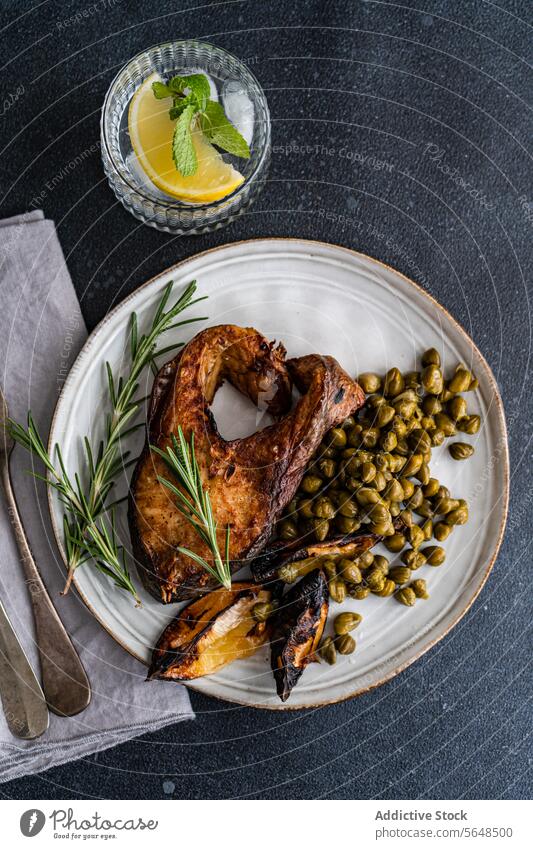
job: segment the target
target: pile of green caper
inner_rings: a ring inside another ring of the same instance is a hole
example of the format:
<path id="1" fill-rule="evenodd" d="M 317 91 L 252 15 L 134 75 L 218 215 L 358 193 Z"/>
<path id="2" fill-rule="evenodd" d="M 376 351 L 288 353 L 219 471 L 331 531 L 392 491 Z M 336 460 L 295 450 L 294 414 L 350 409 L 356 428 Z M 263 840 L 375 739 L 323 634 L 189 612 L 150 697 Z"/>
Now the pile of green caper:
<path id="1" fill-rule="evenodd" d="M 433 348 L 423 352 L 420 371 L 403 372 L 393 367 L 383 377 L 373 373 L 360 374 L 358 381 L 367 396 L 365 405 L 359 412 L 328 432 L 308 466 L 299 488 L 278 527 L 281 539 L 325 540 L 337 535 L 361 530 L 381 535 L 389 552 L 401 555 L 401 562 L 390 569 L 387 558 L 367 552 L 355 560 L 327 559 L 321 564 L 326 571 L 332 601 L 342 602 L 347 594 L 360 600 L 371 593 L 383 596 L 393 596 L 404 605 L 412 606 L 418 598 L 428 597 L 425 582 L 420 579 L 409 585 L 410 573 L 425 564 L 437 566 L 444 562 L 445 552 L 441 546 L 428 544 L 433 539 L 443 543 L 455 526 L 465 524 L 469 515 L 466 501 L 452 497 L 450 491 L 430 474 L 431 450 L 461 433 L 476 434 L 480 427 L 480 416 L 468 413 L 464 394 L 477 388 L 479 382 L 464 365 L 460 364 L 449 378 L 445 379 L 437 350 Z M 449 444 L 450 455 L 457 461 L 473 455 L 474 448 L 461 440 Z M 299 564 L 292 564 L 291 580 L 296 580 Z"/>

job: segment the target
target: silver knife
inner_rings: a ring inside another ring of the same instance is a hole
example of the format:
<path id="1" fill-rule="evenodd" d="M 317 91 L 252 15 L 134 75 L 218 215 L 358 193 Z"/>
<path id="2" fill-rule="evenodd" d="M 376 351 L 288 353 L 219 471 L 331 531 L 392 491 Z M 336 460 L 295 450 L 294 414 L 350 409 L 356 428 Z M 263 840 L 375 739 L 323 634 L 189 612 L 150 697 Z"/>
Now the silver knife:
<path id="1" fill-rule="evenodd" d="M 49 723 L 49 713 L 44 695 L 1 602 L 0 603 L 0 695 L 7 723 L 12 734 L 22 739 L 33 739 L 43 734 Z"/>
<path id="2" fill-rule="evenodd" d="M 33 609 L 36 633 L 36 642 L 39 653 L 42 676 L 42 686 L 48 706 L 54 713 L 65 716 L 75 715 L 85 709 L 90 702 L 91 694 L 89 681 L 79 657 L 50 599 L 30 550 L 21 521 L 11 484 L 9 470 L 9 459 L 15 443 L 7 428 L 8 414 L 7 402 L 0 388 L 0 474 L 7 502 L 10 520 L 17 543 Z"/>

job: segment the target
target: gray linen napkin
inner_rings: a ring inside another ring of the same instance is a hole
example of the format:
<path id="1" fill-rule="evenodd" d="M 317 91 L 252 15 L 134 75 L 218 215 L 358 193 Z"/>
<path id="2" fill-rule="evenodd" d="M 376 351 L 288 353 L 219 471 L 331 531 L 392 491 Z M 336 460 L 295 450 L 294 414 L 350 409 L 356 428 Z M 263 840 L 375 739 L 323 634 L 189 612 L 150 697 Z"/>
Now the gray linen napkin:
<path id="1" fill-rule="evenodd" d="M 66 597 L 59 597 L 66 573 L 54 543 L 44 487 L 25 472 L 29 467 L 29 456 L 18 446 L 11 460 L 13 484 L 30 544 L 49 592 L 81 658 L 91 683 L 93 694 L 89 707 L 76 717 L 60 718 L 50 713 L 50 728 L 36 741 L 21 741 L 11 735 L 0 709 L 0 781 L 6 781 L 88 755 L 147 732 L 181 720 L 194 718 L 186 689 L 164 681 L 153 687 L 144 683 L 146 669 L 119 647 L 91 616 L 74 590 Z M 40 210 L 0 222 L 0 376 L 12 417 L 23 423 L 30 408 L 42 434 L 47 436 L 54 405 L 64 379 L 86 337 L 86 329 L 52 221 L 45 220 Z M 31 607 L 2 497 L 0 501 L 0 596 L 35 671 L 39 669 L 34 640 Z"/>

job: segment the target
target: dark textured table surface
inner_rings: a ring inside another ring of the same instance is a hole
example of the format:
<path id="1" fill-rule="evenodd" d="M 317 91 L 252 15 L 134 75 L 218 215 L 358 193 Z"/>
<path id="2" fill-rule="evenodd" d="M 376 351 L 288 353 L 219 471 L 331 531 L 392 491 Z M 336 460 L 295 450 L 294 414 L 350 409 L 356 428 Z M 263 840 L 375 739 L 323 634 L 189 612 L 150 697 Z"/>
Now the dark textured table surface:
<path id="1" fill-rule="evenodd" d="M 182 258 L 209 247 L 256 236 L 302 236 L 347 245 L 390 263 L 422 284 L 464 325 L 488 360 L 499 381 L 510 426 L 512 497 L 508 532 L 490 580 L 470 612 L 449 635 L 416 664 L 383 687 L 356 700 L 318 710 L 283 715 L 239 708 L 192 694 L 197 722 L 171 727 L 78 762 L 0 786 L 1 795 L 13 798 L 224 798 L 228 797 L 301 798 L 523 798 L 529 796 L 531 660 L 531 436 L 530 311 L 533 210 L 530 155 L 531 113 L 532 6 L 530 0 L 382 0 L 283 0 L 208 2 L 193 0 L 102 0 L 71 2 L 0 2 L 2 38 L 0 195 L 2 217 L 40 206 L 55 222 L 87 322 L 92 328 L 111 306 L 148 278 Z M 129 56 L 158 41 L 191 37 L 212 41 L 247 61 L 266 90 L 273 120 L 273 158 L 268 185 L 252 210 L 227 229 L 197 238 L 177 239 L 142 226 L 117 203 L 103 176 L 99 151 L 99 112 L 109 81 Z"/>

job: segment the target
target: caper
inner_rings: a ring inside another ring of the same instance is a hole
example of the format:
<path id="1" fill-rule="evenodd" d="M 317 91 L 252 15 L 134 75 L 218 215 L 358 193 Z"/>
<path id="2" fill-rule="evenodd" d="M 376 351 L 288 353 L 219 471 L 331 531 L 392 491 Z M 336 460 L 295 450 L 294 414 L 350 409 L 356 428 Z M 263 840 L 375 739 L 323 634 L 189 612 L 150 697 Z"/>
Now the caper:
<path id="1" fill-rule="evenodd" d="M 440 566 L 445 560 L 445 551 L 442 547 L 438 546 L 430 546 L 423 549 L 422 552 L 425 555 L 427 563 L 432 566 Z"/>
<path id="2" fill-rule="evenodd" d="M 374 568 L 378 569 L 385 575 L 387 575 L 389 570 L 389 559 L 382 555 L 374 555 L 374 564 L 373 562 Z"/>
<path id="3" fill-rule="evenodd" d="M 344 655 L 348 655 L 353 653 L 356 647 L 356 643 L 354 639 L 348 634 L 344 634 L 339 636 L 335 638 L 335 645 L 337 650 L 339 654 Z"/>
<path id="4" fill-rule="evenodd" d="M 423 498 L 421 504 L 414 508 L 416 513 L 421 516 L 425 518 L 433 518 L 434 512 L 432 502 L 428 499 Z"/>
<path id="5" fill-rule="evenodd" d="M 337 449 L 341 449 L 345 447 L 347 442 L 347 436 L 345 430 L 340 427 L 335 427 L 329 431 L 328 437 L 328 441 L 330 445 Z"/>
<path id="6" fill-rule="evenodd" d="M 431 448 L 431 439 L 429 434 L 424 430 L 420 428 L 416 428 L 409 434 L 408 443 L 411 448 L 414 452 L 423 453 Z"/>
<path id="7" fill-rule="evenodd" d="M 400 437 L 397 441 L 397 445 L 395 451 L 395 456 L 398 457 L 402 460 L 402 465 L 405 465 L 406 460 L 405 459 L 411 452 L 408 443 L 407 439 L 404 437 Z"/>
<path id="8" fill-rule="evenodd" d="M 443 432 L 446 437 L 452 436 L 456 430 L 455 425 L 451 418 L 447 414 L 443 413 L 439 413 L 435 415 L 435 421 L 437 428 Z"/>
<path id="9" fill-rule="evenodd" d="M 440 368 L 434 364 L 429 364 L 423 369 L 421 377 L 422 384 L 424 388 L 429 394 L 438 395 L 442 392 L 443 386 L 443 377 Z"/>
<path id="10" fill-rule="evenodd" d="M 330 498 L 324 496 L 317 499 L 315 503 L 314 510 L 314 515 L 319 518 L 324 519 L 332 519 L 335 515 L 335 509 L 332 503 Z"/>
<path id="11" fill-rule="evenodd" d="M 374 393 L 368 397 L 366 402 L 368 407 L 377 410 L 381 406 L 387 403 L 385 398 L 382 394 Z"/>
<path id="12" fill-rule="evenodd" d="M 353 612 L 343 612 L 335 617 L 333 626 L 336 635 L 343 635 L 348 633 L 357 628 L 362 621 L 362 617 L 360 614 Z"/>
<path id="13" fill-rule="evenodd" d="M 394 528 L 391 523 L 378 523 L 371 522 L 369 528 L 369 530 L 373 533 L 379 536 L 389 536 L 395 533 Z"/>
<path id="14" fill-rule="evenodd" d="M 385 488 L 384 493 L 386 498 L 393 502 L 401 502 L 404 498 L 404 492 L 402 484 L 396 479 L 392 479 L 392 480 L 388 482 Z"/>
<path id="15" fill-rule="evenodd" d="M 409 549 L 401 553 L 402 562 L 412 570 L 416 570 L 425 564 L 426 560 L 425 555 L 421 552 L 413 549 Z"/>
<path id="16" fill-rule="evenodd" d="M 416 453 L 409 457 L 406 463 L 402 469 L 402 476 L 409 477 L 415 475 L 419 471 L 421 467 L 423 462 L 423 458 L 421 454 Z"/>
<path id="17" fill-rule="evenodd" d="M 363 430 L 361 434 L 361 441 L 364 446 L 368 448 L 374 448 L 377 444 L 380 436 L 380 432 L 378 428 L 374 427 L 368 427 Z"/>
<path id="18" fill-rule="evenodd" d="M 372 591 L 376 592 L 382 589 L 385 581 L 385 577 L 382 571 L 378 569 L 371 569 L 366 576 L 365 580 L 367 585 Z"/>
<path id="19" fill-rule="evenodd" d="M 378 470 L 374 479 L 372 485 L 378 492 L 382 492 L 386 488 L 387 484 L 387 478 L 385 474 L 382 470 Z"/>
<path id="20" fill-rule="evenodd" d="M 435 430 L 431 432 L 431 442 L 433 447 L 436 447 L 442 444 L 446 438 L 444 432 L 440 428 L 436 428 Z"/>
<path id="21" fill-rule="evenodd" d="M 431 498 L 437 495 L 439 488 L 440 484 L 437 478 L 430 478 L 428 482 L 423 487 L 423 493 L 425 498 Z"/>
<path id="22" fill-rule="evenodd" d="M 395 582 L 389 578 L 386 578 L 383 585 L 382 589 L 373 593 L 380 597 L 389 597 L 394 594 L 396 587 Z"/>
<path id="23" fill-rule="evenodd" d="M 337 450 L 333 446 L 329 446 L 323 443 L 322 442 L 317 451 L 316 456 L 321 459 L 334 459 L 337 455 Z"/>
<path id="24" fill-rule="evenodd" d="M 435 539 L 440 542 L 444 541 L 448 537 L 452 530 L 452 526 L 448 525 L 444 522 L 438 522 L 434 527 L 434 535 Z"/>
<path id="25" fill-rule="evenodd" d="M 371 551 L 367 550 L 360 555 L 358 559 L 360 564 L 362 568 L 369 568 L 373 564 L 374 560 L 374 555 Z"/>
<path id="26" fill-rule="evenodd" d="M 428 395 L 423 399 L 422 406 L 424 413 L 429 416 L 433 417 L 438 413 L 442 411 L 442 405 L 436 396 L 432 395 Z"/>
<path id="27" fill-rule="evenodd" d="M 388 550 L 392 552 L 400 552 L 406 544 L 406 537 L 401 533 L 395 533 L 388 537 L 383 541 Z"/>
<path id="28" fill-rule="evenodd" d="M 330 597 L 337 603 L 341 603 L 345 600 L 347 592 L 345 583 L 342 579 L 337 577 L 332 579 L 328 582 L 328 588 Z"/>
<path id="29" fill-rule="evenodd" d="M 408 500 L 408 507 L 416 511 L 421 505 L 424 500 L 423 493 L 421 487 L 415 487 L 412 494 Z"/>
<path id="30" fill-rule="evenodd" d="M 464 460 L 468 458 L 473 455 L 474 451 L 474 447 L 466 443 L 458 442 L 454 442 L 449 447 L 449 452 L 454 460 Z"/>
<path id="31" fill-rule="evenodd" d="M 391 518 L 390 511 L 384 503 L 377 503 L 372 505 L 368 511 L 368 515 L 373 523 L 378 524 L 384 523 L 386 524 L 390 522 Z"/>
<path id="32" fill-rule="evenodd" d="M 439 515 L 442 515 L 448 513 L 459 506 L 459 502 L 455 499 L 448 497 L 441 497 L 437 496 L 434 500 L 434 512 Z"/>
<path id="33" fill-rule="evenodd" d="M 305 475 L 303 479 L 302 478 L 301 488 L 305 493 L 310 494 L 314 494 L 319 491 L 322 485 L 322 479 L 314 475 Z"/>
<path id="34" fill-rule="evenodd" d="M 348 430 L 352 427 L 353 427 L 357 420 L 353 417 L 355 416 L 350 415 L 343 421 L 342 426 L 344 429 Z"/>
<path id="35" fill-rule="evenodd" d="M 395 415 L 395 409 L 391 406 L 386 404 L 379 407 L 376 418 L 376 423 L 380 428 L 384 427 L 390 423 L 393 419 Z"/>
<path id="36" fill-rule="evenodd" d="M 421 358 L 421 362 L 423 366 L 434 365 L 440 368 L 441 360 L 440 356 L 438 352 L 435 348 L 430 348 L 423 353 Z"/>
<path id="37" fill-rule="evenodd" d="M 358 423 L 348 432 L 348 442 L 350 446 L 358 447 L 361 442 L 362 425 Z"/>
<path id="38" fill-rule="evenodd" d="M 465 417 L 467 408 L 466 400 L 461 396 L 456 396 L 450 400 L 447 405 L 447 411 L 452 419 L 457 422 L 461 418 Z"/>
<path id="39" fill-rule="evenodd" d="M 423 579 L 416 579 L 410 583 L 410 587 L 414 593 L 417 598 L 425 599 L 429 598 L 429 594 L 427 590 L 426 581 Z"/>
<path id="40" fill-rule="evenodd" d="M 360 470 L 360 474 L 361 480 L 365 483 L 370 483 L 374 478 L 376 474 L 376 469 L 375 465 L 371 462 L 363 462 Z"/>
<path id="41" fill-rule="evenodd" d="M 396 592 L 395 597 L 397 601 L 407 606 L 413 606 L 416 600 L 416 596 L 414 590 L 410 587 L 403 587 Z"/>
<path id="42" fill-rule="evenodd" d="M 414 492 L 415 488 L 415 484 L 411 481 L 406 478 L 402 477 L 400 480 L 402 487 L 404 495 L 404 500 L 410 499 Z"/>
<path id="43" fill-rule="evenodd" d="M 448 390 L 453 393 L 460 393 L 466 391 L 469 389 L 472 378 L 471 372 L 464 368 L 458 367 L 455 373 L 448 383 Z"/>
<path id="44" fill-rule="evenodd" d="M 329 529 L 329 521 L 325 519 L 314 519 L 313 524 L 314 534 L 317 541 L 324 541 L 328 535 Z"/>
<path id="45" fill-rule="evenodd" d="M 453 398 L 454 394 L 454 393 L 450 391 L 446 384 L 443 390 L 439 395 L 438 398 L 441 403 L 444 404 L 451 400 Z"/>
<path id="46" fill-rule="evenodd" d="M 429 416 L 423 416 L 420 421 L 420 425 L 423 431 L 428 432 L 429 437 L 433 431 L 437 429 L 433 417 Z M 431 438 L 429 442 L 429 447 L 431 447 Z"/>
<path id="47" fill-rule="evenodd" d="M 336 662 L 336 656 L 337 654 L 334 642 L 331 637 L 328 636 L 323 639 L 319 648 L 319 655 L 330 665 L 334 665 Z"/>
<path id="48" fill-rule="evenodd" d="M 344 558 L 339 562 L 338 567 L 339 573 L 344 580 L 352 584 L 359 584 L 363 581 L 362 573 L 358 565 L 353 561 Z"/>
<path id="49" fill-rule="evenodd" d="M 416 474 L 416 478 L 419 480 L 422 485 L 426 485 L 430 479 L 430 470 L 427 461 L 424 461 Z"/>
<path id="50" fill-rule="evenodd" d="M 403 391 L 404 385 L 404 379 L 398 368 L 394 367 L 389 370 L 386 375 L 384 380 L 383 389 L 384 395 L 388 397 L 394 397 Z"/>
<path id="51" fill-rule="evenodd" d="M 388 452 L 392 451 L 396 448 L 398 440 L 396 434 L 391 430 L 381 436 L 380 440 L 380 444 L 383 449 Z"/>
<path id="52" fill-rule="evenodd" d="M 397 566 L 390 570 L 389 577 L 397 584 L 402 584 L 406 583 L 410 580 L 411 576 L 411 569 L 406 566 Z"/>
<path id="53" fill-rule="evenodd" d="M 399 515 L 403 523 L 407 528 L 412 525 L 414 521 L 413 513 L 409 508 L 405 508 L 400 511 Z"/>
<path id="54" fill-rule="evenodd" d="M 319 469 L 325 478 L 330 479 L 334 477 L 336 473 L 337 469 L 337 464 L 333 460 L 329 459 L 324 459 L 326 460 L 321 460 L 318 464 Z"/>
<path id="55" fill-rule="evenodd" d="M 378 391 L 381 386 L 381 378 L 377 374 L 370 372 L 366 372 L 358 375 L 357 381 L 363 390 L 367 395 Z"/>
<path id="56" fill-rule="evenodd" d="M 476 390 L 479 386 L 479 380 L 474 376 L 473 375 L 467 390 L 465 391 L 472 391 Z"/>
<path id="57" fill-rule="evenodd" d="M 294 583 L 299 576 L 299 570 L 297 564 L 292 563 L 290 564 L 285 564 L 284 566 L 280 567 L 277 573 L 278 578 L 285 583 Z"/>
<path id="58" fill-rule="evenodd" d="M 329 581 L 330 580 L 336 577 L 337 569 L 336 563 L 332 558 L 327 558 L 321 562 L 321 567 L 327 577 Z"/>
<path id="59" fill-rule="evenodd" d="M 481 421 L 480 416 L 475 414 L 473 415 L 469 415 L 459 419 L 457 423 L 457 429 L 468 434 L 474 434 L 478 432 L 480 428 Z"/>
<path id="60" fill-rule="evenodd" d="M 459 507 L 445 515 L 445 523 L 449 525 L 461 525 L 465 524 L 468 520 L 468 507 Z"/>
<path id="61" fill-rule="evenodd" d="M 265 622 L 273 614 L 275 610 L 275 604 L 264 602 L 266 603 L 257 603 L 253 606 L 252 611 L 252 615 L 255 620 L 259 622 Z"/>
<path id="62" fill-rule="evenodd" d="M 366 586 L 358 585 L 351 590 L 350 595 L 357 600 L 362 600 L 368 597 L 371 592 L 370 588 Z"/>
<path id="63" fill-rule="evenodd" d="M 416 407 L 416 402 L 412 400 L 403 399 L 393 401 L 394 408 L 398 416 L 405 420 L 407 420 L 412 417 Z"/>
<path id="64" fill-rule="evenodd" d="M 408 537 L 412 548 L 416 549 L 420 547 L 425 540 L 424 533 L 422 529 L 418 525 L 414 525 L 408 529 Z"/>
<path id="65" fill-rule="evenodd" d="M 339 512 L 341 516 L 348 518 L 353 518 L 357 516 L 359 511 L 357 506 L 351 498 L 344 498 L 339 505 Z"/>
<path id="66" fill-rule="evenodd" d="M 366 487 L 362 487 L 356 492 L 355 496 L 358 503 L 362 506 L 367 506 L 371 504 L 375 504 L 380 501 L 380 497 L 378 492 L 374 489 Z"/>
<path id="67" fill-rule="evenodd" d="M 356 532 L 360 528 L 361 524 L 358 518 L 355 517 L 351 518 L 343 516 L 337 516 L 335 520 L 335 524 L 338 530 L 343 534 L 348 534 Z"/>
<path id="68" fill-rule="evenodd" d="M 395 415 L 391 423 L 391 430 L 396 434 L 397 438 L 404 438 L 407 432 L 407 428 L 405 422 L 399 415 Z"/>
<path id="69" fill-rule="evenodd" d="M 288 519 L 283 521 L 282 521 L 279 534 L 281 538 L 285 540 L 289 540 L 297 538 L 299 535 L 298 529 L 295 523 Z"/>
<path id="70" fill-rule="evenodd" d="M 300 503 L 298 509 L 299 514 L 302 518 L 311 519 L 314 515 L 313 511 L 314 503 L 312 499 L 303 499 Z"/>
<path id="71" fill-rule="evenodd" d="M 427 518 L 420 526 L 424 534 L 425 541 L 431 540 L 433 533 L 433 522 L 431 518 Z"/>

